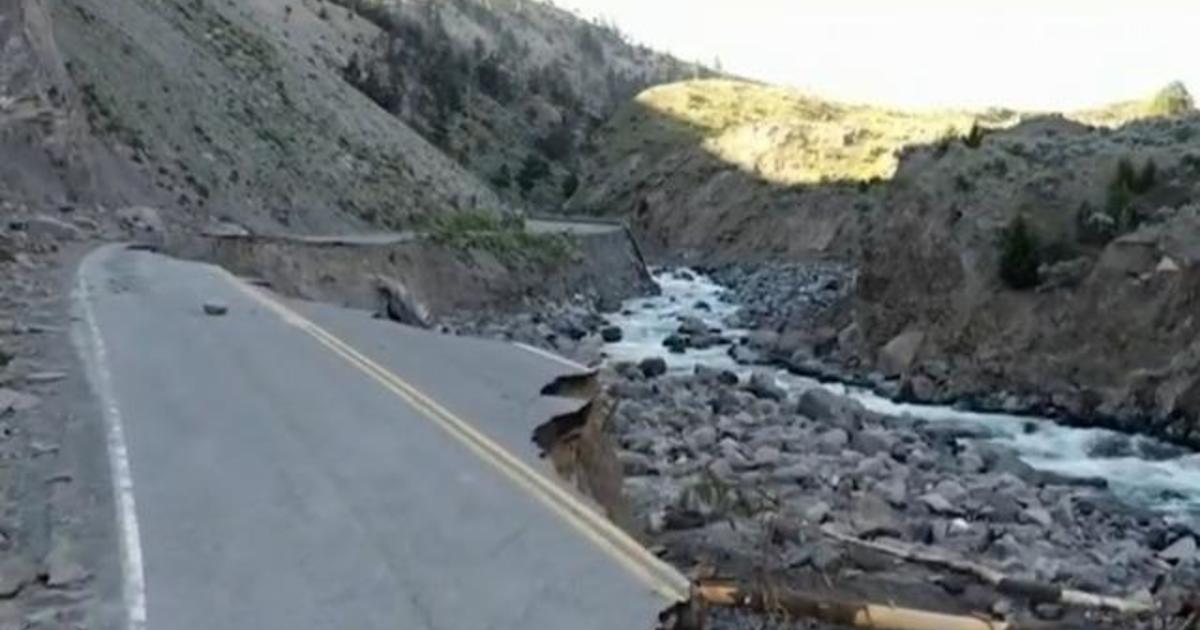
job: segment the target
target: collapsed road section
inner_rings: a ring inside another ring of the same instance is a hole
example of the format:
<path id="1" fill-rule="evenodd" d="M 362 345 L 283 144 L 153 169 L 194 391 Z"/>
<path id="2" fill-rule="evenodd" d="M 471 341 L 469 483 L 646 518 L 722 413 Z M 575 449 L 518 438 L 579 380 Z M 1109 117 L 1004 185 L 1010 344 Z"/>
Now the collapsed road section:
<path id="1" fill-rule="evenodd" d="M 248 627 L 272 629 L 319 626 L 367 628 L 475 627 L 584 628 L 645 627 L 663 607 L 686 595 L 686 582 L 541 469 L 530 420 L 568 411 L 562 400 L 539 395 L 539 389 L 567 367 L 510 344 L 447 337 L 374 319 L 369 314 L 319 304 L 277 302 L 219 269 L 110 246 L 90 256 L 81 268 L 82 297 L 106 349 L 102 365 L 123 423 L 145 580 L 147 624 L 168 623 L 175 628 Z M 206 300 L 228 306 L 222 318 L 204 314 Z"/>

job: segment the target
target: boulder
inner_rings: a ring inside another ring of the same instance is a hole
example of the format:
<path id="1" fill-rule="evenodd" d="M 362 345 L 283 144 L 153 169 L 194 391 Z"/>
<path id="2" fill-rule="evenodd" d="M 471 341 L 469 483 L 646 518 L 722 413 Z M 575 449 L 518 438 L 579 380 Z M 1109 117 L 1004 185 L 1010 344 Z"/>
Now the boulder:
<path id="1" fill-rule="evenodd" d="M 699 318 L 692 316 L 681 316 L 681 323 L 678 329 L 679 334 L 698 336 L 709 333 L 709 327 Z"/>
<path id="2" fill-rule="evenodd" d="M 869 457 L 879 453 L 890 453 L 896 442 L 894 435 L 887 431 L 880 429 L 867 429 L 853 433 L 850 444 L 851 448 Z"/>
<path id="3" fill-rule="evenodd" d="M 1032 506 L 1025 508 L 1020 515 L 1022 521 L 1036 524 L 1043 528 L 1050 528 L 1054 523 L 1054 519 L 1050 512 L 1043 507 L 1039 506 Z"/>
<path id="4" fill-rule="evenodd" d="M 806 508 L 802 513 L 805 521 L 814 524 L 821 524 L 828 516 L 831 510 L 830 505 L 824 501 L 817 501 Z"/>
<path id="5" fill-rule="evenodd" d="M 647 378 L 655 378 L 666 373 L 667 369 L 666 361 L 660 357 L 650 357 L 642 360 L 639 364 L 643 376 Z"/>
<path id="6" fill-rule="evenodd" d="M 797 401 L 796 410 L 800 414 L 821 422 L 845 428 L 856 428 L 866 410 L 859 402 L 844 396 L 840 396 L 820 387 L 813 387 L 801 393 Z"/>
<path id="7" fill-rule="evenodd" d="M 922 495 L 919 499 L 922 504 L 935 514 L 949 516 L 959 516 L 962 512 L 957 508 L 946 498 L 935 492 L 933 492 Z"/>
<path id="8" fill-rule="evenodd" d="M 682 354 L 687 350 L 688 342 L 686 338 L 680 335 L 673 334 L 668 336 L 663 340 L 662 344 L 670 352 L 678 354 Z"/>
<path id="9" fill-rule="evenodd" d="M 763 445 L 756 449 L 753 454 L 752 459 L 753 463 L 759 467 L 772 467 L 778 465 L 782 459 L 782 455 L 778 448 L 767 445 Z"/>
<path id="10" fill-rule="evenodd" d="M 750 347 L 761 350 L 769 351 L 774 349 L 780 337 L 778 333 L 770 330 L 762 329 L 750 332 L 746 337 L 746 342 Z"/>
<path id="11" fill-rule="evenodd" d="M 1197 543 L 1194 537 L 1190 536 L 1185 536 L 1180 538 L 1167 547 L 1158 552 L 1158 557 L 1166 561 L 1179 562 L 1191 561 L 1197 559 Z"/>
<path id="12" fill-rule="evenodd" d="M 381 275 L 373 275 L 372 280 L 378 300 L 376 315 L 381 318 L 389 319 L 404 324 L 424 328 L 430 328 L 434 322 L 429 310 L 409 289 L 403 282 L 397 279 Z"/>
<path id="13" fill-rule="evenodd" d="M 816 441 L 816 445 L 818 452 L 829 455 L 834 455 L 839 454 L 846 448 L 849 443 L 849 434 L 843 429 L 839 428 L 835 428 L 824 432 L 817 436 Z"/>
<path id="14" fill-rule="evenodd" d="M 711 426 L 705 425 L 692 430 L 685 438 L 685 440 L 691 450 L 695 453 L 700 453 L 710 449 L 716 445 L 718 437 L 716 429 Z"/>
<path id="15" fill-rule="evenodd" d="M 621 328 L 617 326 L 608 326 L 600 329 L 600 335 L 604 342 L 609 343 L 615 343 L 621 341 L 623 338 L 623 332 Z"/>
<path id="16" fill-rule="evenodd" d="M 82 236 L 82 231 L 75 225 L 48 215 L 40 214 L 26 220 L 23 225 L 25 232 L 31 237 L 37 239 L 46 239 L 64 241 L 79 240 Z"/>
<path id="17" fill-rule="evenodd" d="M 118 210 L 116 215 L 121 225 L 135 235 L 162 238 L 166 233 L 166 226 L 158 210 L 154 208 L 145 206 L 134 206 Z M 248 230 L 238 224 L 226 221 L 218 223 L 227 233 L 236 230 L 237 234 L 244 235 L 249 234 Z"/>
<path id="18" fill-rule="evenodd" d="M 778 385 L 774 377 L 770 372 L 764 371 L 756 371 L 751 376 L 747 385 L 747 390 L 754 394 L 757 398 L 779 402 L 783 402 L 787 398 L 786 391 Z"/>
<path id="19" fill-rule="evenodd" d="M 920 330 L 909 330 L 898 335 L 891 340 L 880 350 L 878 360 L 880 369 L 889 376 L 899 376 L 908 372 L 915 360 L 926 335 Z"/>

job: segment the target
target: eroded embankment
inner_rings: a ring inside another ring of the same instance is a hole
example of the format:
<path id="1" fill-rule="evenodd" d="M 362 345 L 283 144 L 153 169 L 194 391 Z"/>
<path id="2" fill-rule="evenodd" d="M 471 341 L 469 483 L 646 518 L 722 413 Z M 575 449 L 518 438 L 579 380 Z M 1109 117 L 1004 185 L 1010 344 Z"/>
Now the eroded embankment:
<path id="1" fill-rule="evenodd" d="M 251 236 L 207 236 L 189 245 L 187 255 L 217 263 L 238 274 L 256 278 L 287 296 L 371 309 L 407 323 L 428 325 L 440 317 L 462 312 L 515 311 L 528 306 L 584 297 L 607 302 L 617 301 L 649 290 L 653 285 L 635 245 L 624 230 L 618 228 L 581 232 L 544 233 L 514 242 L 484 234 L 480 238 L 451 241 L 414 233 L 375 237 L 326 238 L 322 239 Z"/>

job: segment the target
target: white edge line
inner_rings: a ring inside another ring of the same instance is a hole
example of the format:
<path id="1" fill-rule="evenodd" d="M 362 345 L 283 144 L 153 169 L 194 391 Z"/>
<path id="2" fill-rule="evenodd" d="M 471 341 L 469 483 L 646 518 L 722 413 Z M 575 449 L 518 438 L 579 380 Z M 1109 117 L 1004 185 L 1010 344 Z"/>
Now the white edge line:
<path id="1" fill-rule="evenodd" d="M 74 292 L 75 304 L 82 316 L 82 326 L 78 323 L 71 329 L 74 341 L 89 368 L 88 373 L 94 392 L 100 401 L 105 423 L 106 443 L 113 484 L 120 540 L 123 594 L 128 630 L 145 630 L 147 623 L 147 610 L 143 558 L 134 495 L 133 482 L 121 413 L 116 401 L 111 374 L 107 365 L 107 350 L 90 303 L 91 295 L 84 273 L 85 262 L 81 267 Z"/>
<path id="2" fill-rule="evenodd" d="M 520 342 L 513 342 L 514 345 L 527 351 L 579 371 L 591 371 L 592 369 L 579 363 L 542 349 L 537 347 Z"/>

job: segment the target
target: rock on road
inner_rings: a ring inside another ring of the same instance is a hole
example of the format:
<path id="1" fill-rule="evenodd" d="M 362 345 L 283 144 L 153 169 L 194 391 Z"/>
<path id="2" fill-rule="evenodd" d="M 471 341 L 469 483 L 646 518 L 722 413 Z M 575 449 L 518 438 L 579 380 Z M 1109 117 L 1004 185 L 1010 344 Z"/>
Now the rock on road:
<path id="1" fill-rule="evenodd" d="M 78 274 L 79 345 L 112 424 L 121 428 L 131 479 L 129 518 L 124 519 L 126 603 L 144 607 L 147 628 L 296 630 L 300 628 L 409 629 L 632 629 L 652 627 L 656 614 L 670 603 L 664 595 L 548 504 L 501 472 L 421 410 L 258 299 L 221 269 L 110 245 L 88 256 Z M 531 429 L 566 402 L 538 396 L 541 386 L 572 367 L 509 344 L 437 335 L 371 319 L 367 313 L 289 301 L 288 307 L 461 418 L 528 466 L 546 472 L 530 440 Z M 223 317 L 205 316 L 202 305 L 211 300 L 229 306 Z"/>

